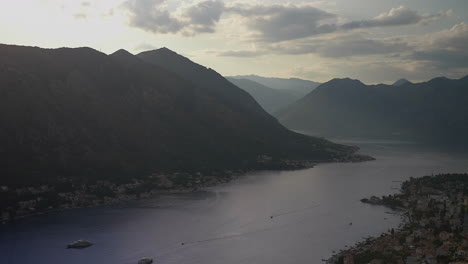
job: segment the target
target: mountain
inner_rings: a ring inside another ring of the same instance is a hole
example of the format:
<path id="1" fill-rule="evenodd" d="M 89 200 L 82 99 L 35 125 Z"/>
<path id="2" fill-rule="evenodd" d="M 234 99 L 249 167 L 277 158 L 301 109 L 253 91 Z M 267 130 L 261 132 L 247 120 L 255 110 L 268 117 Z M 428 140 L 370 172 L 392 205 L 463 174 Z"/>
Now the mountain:
<path id="1" fill-rule="evenodd" d="M 296 78 L 291 78 L 287 79 L 283 78 L 277 78 L 263 77 L 255 75 L 245 75 L 241 76 L 231 76 L 228 78 L 241 79 L 246 79 L 251 80 L 271 88 L 284 91 L 289 93 L 293 95 L 298 99 L 302 98 L 304 96 L 320 85 L 320 83 L 307 80 L 304 80 Z"/>
<path id="2" fill-rule="evenodd" d="M 270 156 L 273 160 L 290 159 L 334 160 L 349 157 L 357 148 L 338 145 L 325 140 L 306 136 L 289 131 L 263 110 L 250 95 L 229 82 L 213 70 L 201 66 L 165 48 L 135 56 L 122 49 L 109 56 L 90 48 L 74 48 L 47 49 L 6 45 L 0 45 L 0 170 L 1 184 L 12 184 L 52 182 L 61 177 L 93 179 L 125 179 L 148 175 L 154 172 L 177 171 L 195 172 L 234 169 L 256 169 L 265 167 L 258 157 Z"/>
<path id="3" fill-rule="evenodd" d="M 411 82 L 405 79 L 400 79 L 394 83 L 393 82 L 393 86 L 402 86 L 408 84 L 412 84 Z"/>
<path id="4" fill-rule="evenodd" d="M 383 85 L 366 85 L 357 80 L 345 79 L 334 79 L 321 85 L 305 97 L 284 110 L 279 112 L 277 116 L 281 123 L 291 129 L 311 131 L 321 136 L 346 137 L 388 138 L 415 140 L 440 144 L 461 145 L 468 144 L 468 83 L 468 76 L 458 80 L 453 80 L 445 78 L 436 78 L 427 82 L 413 84 L 409 82 L 403 86 Z"/>
<path id="5" fill-rule="evenodd" d="M 250 94 L 267 112 L 271 114 L 285 107 L 290 104 L 299 99 L 295 96 L 289 93 L 282 90 L 273 89 L 256 82 L 252 81 L 248 79 L 237 79 L 228 77 L 226 79 L 238 87 L 244 90 Z"/>

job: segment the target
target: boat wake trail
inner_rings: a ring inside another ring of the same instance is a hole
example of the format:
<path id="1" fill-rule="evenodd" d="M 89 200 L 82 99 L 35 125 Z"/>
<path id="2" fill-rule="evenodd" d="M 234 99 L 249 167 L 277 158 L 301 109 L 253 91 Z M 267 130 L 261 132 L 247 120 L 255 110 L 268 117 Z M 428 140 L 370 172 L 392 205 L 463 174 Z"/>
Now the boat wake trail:
<path id="1" fill-rule="evenodd" d="M 279 229 L 287 227 L 292 225 L 296 225 L 305 221 L 310 220 L 306 217 L 302 217 L 300 221 L 290 222 L 292 223 L 286 223 L 281 225 L 277 225 L 270 227 L 249 231 L 242 233 L 226 235 L 199 240 L 186 242 L 182 242 L 180 246 L 186 246 L 215 241 L 220 240 L 224 240 L 239 237 L 249 236 L 250 235 L 262 233 Z M 277 216 L 286 214 L 286 212 L 278 215 Z M 288 212 L 289 214 L 294 212 L 290 211 L 292 212 Z M 304 208 L 300 210 L 304 211 Z M 309 209 L 312 208 L 311 206 Z"/>
<path id="2" fill-rule="evenodd" d="M 317 205 L 314 205 L 302 208 L 289 211 L 287 211 L 271 215 L 270 218 L 272 219 L 276 217 L 287 215 L 298 213 L 310 210 L 315 208 L 319 206 L 319 204 L 315 204 Z"/>

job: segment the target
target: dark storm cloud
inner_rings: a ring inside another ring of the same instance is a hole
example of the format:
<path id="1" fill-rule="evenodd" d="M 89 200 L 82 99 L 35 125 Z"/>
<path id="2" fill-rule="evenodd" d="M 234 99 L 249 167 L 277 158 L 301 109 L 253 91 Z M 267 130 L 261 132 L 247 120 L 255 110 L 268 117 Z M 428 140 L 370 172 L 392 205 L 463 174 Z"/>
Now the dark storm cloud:
<path id="1" fill-rule="evenodd" d="M 128 11 L 130 20 L 130 25 L 148 31 L 156 33 L 175 33 L 182 32 L 185 34 L 192 34 L 208 32 L 214 32 L 215 25 L 219 20 L 224 8 L 224 4 L 219 1 L 205 1 L 189 7 L 185 10 L 181 16 L 175 16 L 168 11 L 165 6 L 165 0 L 128 0 L 122 6 Z"/>

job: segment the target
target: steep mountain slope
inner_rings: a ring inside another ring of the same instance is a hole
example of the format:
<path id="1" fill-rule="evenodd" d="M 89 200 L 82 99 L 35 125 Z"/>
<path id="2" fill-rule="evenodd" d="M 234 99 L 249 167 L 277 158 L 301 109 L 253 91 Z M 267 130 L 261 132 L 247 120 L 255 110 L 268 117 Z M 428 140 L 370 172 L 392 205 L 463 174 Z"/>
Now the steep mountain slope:
<path id="1" fill-rule="evenodd" d="M 408 83 L 402 86 L 384 85 L 366 85 L 357 80 L 345 79 L 335 79 L 323 84 L 295 104 L 280 112 L 277 116 L 283 124 L 292 129 L 315 131 L 318 135 L 332 136 L 410 139 L 445 144 L 467 144 L 468 122 L 468 77 L 457 80 L 452 80 L 445 78 L 437 78 L 427 82 L 414 84 Z"/>
<path id="2" fill-rule="evenodd" d="M 283 155 L 286 153 L 301 153 L 301 155 L 308 153 L 315 153 L 320 150 L 313 146 L 322 146 L 326 145 L 329 150 L 342 147 L 321 139 L 306 136 L 292 132 L 283 127 L 276 119 L 264 111 L 253 98 L 253 97 L 227 80 L 214 70 L 195 63 L 188 59 L 166 48 L 162 48 L 157 50 L 142 52 L 136 56 L 147 62 L 164 68 L 177 74 L 195 85 L 201 90 L 212 95 L 226 107 L 230 109 L 230 113 L 235 121 L 235 126 L 229 128 L 230 133 L 235 133 L 237 137 L 243 137 L 248 135 L 254 138 L 249 144 L 251 147 L 257 145 L 262 147 L 268 149 L 267 153 L 276 153 L 276 155 Z"/>
<path id="3" fill-rule="evenodd" d="M 299 99 L 311 92 L 314 89 L 320 85 L 320 83 L 296 78 L 288 78 L 290 79 L 280 78 L 265 77 L 254 75 L 244 75 L 240 76 L 231 76 L 228 78 L 242 79 L 246 79 L 251 80 L 271 88 L 284 91 L 289 93 L 293 95 L 298 99 Z"/>
<path id="4" fill-rule="evenodd" d="M 271 114 L 283 108 L 299 99 L 295 96 L 289 93 L 285 92 L 281 90 L 273 89 L 256 82 L 247 79 L 243 79 L 227 78 L 230 82 L 252 95 L 255 100 L 269 113 Z"/>
<path id="5" fill-rule="evenodd" d="M 187 72 L 177 73 L 143 61 L 123 49 L 109 56 L 89 48 L 68 49 L 45 49 L 4 45 L 0 45 L 0 165 L 1 183 L 26 183 L 53 181 L 58 177 L 121 178 L 144 176 L 156 171 L 206 171 L 239 168 L 258 168 L 257 156 L 266 155 L 276 158 L 305 158 L 323 160 L 338 159 L 350 155 L 356 149 L 290 132 L 260 108 L 253 98 L 215 73 L 178 56 L 163 63 L 176 67 L 181 66 Z M 192 81 L 193 74 L 202 76 L 203 81 L 197 84 Z"/>

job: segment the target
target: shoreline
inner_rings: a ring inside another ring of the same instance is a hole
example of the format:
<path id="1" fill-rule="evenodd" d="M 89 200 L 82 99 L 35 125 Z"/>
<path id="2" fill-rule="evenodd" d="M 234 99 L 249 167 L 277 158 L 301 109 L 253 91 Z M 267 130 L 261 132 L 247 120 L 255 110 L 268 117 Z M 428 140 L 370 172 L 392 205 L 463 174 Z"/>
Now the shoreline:
<path id="1" fill-rule="evenodd" d="M 88 208 L 106 205 L 113 205 L 130 201 L 153 198 L 159 195 L 190 193 L 230 182 L 252 172 L 269 171 L 279 171 L 308 169 L 320 164 L 333 163 L 348 163 L 372 161 L 376 159 L 367 155 L 356 154 L 340 159 L 324 161 L 313 160 L 282 160 L 278 163 L 272 163 L 270 158 L 263 155 L 259 161 L 260 169 L 240 170 L 235 171 L 229 170 L 214 172 L 210 175 L 204 175 L 200 172 L 196 173 L 175 172 L 171 173 L 154 173 L 145 178 L 133 179 L 128 183 L 122 184 L 117 184 L 107 180 L 99 180 L 92 184 L 77 183 L 70 179 L 61 179 L 60 186 L 44 185 L 23 187 L 11 190 L 6 186 L 0 186 L 0 194 L 8 192 L 18 196 L 16 203 L 0 210 L 0 223 L 5 224 L 17 220 L 49 213 L 81 208 Z M 44 198 L 54 194 L 54 199 Z M 21 197 L 30 197 L 30 199 L 21 199 Z"/>
<path id="2" fill-rule="evenodd" d="M 125 194 L 121 193 L 113 195 L 121 195 L 117 197 L 113 196 L 106 196 L 102 198 L 92 199 L 96 197 L 90 197 L 90 199 L 84 199 L 80 202 L 90 203 L 83 205 L 61 205 L 60 207 L 31 212 L 28 214 L 17 215 L 13 217 L 1 219 L 1 223 L 4 224 L 17 220 L 35 216 L 44 215 L 50 213 L 83 208 L 91 208 L 100 206 L 115 205 L 131 201 L 150 199 L 158 196 L 159 195 L 178 194 L 189 193 L 232 181 L 238 177 L 241 177 L 245 173 L 240 173 L 232 176 L 227 180 L 224 178 L 220 178 L 215 182 L 204 185 L 199 185 L 189 188 L 177 187 L 165 189 L 151 189 L 150 191 L 132 194 Z M 140 186 L 146 183 L 143 179 L 132 179 L 132 183 L 119 185 L 112 183 L 109 181 L 100 181 L 95 185 L 88 185 L 84 188 L 94 188 L 97 186 L 115 186 L 115 188 L 120 189 L 130 186 Z M 209 177 L 212 179 L 216 179 L 216 177 Z M 179 173 L 175 173 L 172 175 L 176 175 Z M 159 176 L 163 174 L 156 174 Z M 83 194 L 87 196 L 87 193 Z"/>
<path id="3" fill-rule="evenodd" d="M 407 264 L 426 263 L 432 264 L 445 263 L 468 263 L 468 234 L 468 174 L 441 174 L 441 175 L 413 178 L 402 183 L 401 193 L 380 197 L 363 198 L 361 202 L 377 206 L 385 206 L 393 210 L 397 210 L 402 217 L 402 222 L 397 229 L 391 229 L 377 237 L 370 237 L 363 241 L 357 243 L 352 247 L 345 249 L 325 260 L 327 264 L 395 263 Z"/>

